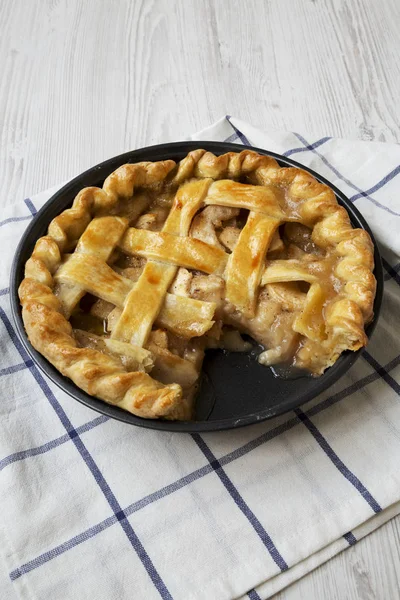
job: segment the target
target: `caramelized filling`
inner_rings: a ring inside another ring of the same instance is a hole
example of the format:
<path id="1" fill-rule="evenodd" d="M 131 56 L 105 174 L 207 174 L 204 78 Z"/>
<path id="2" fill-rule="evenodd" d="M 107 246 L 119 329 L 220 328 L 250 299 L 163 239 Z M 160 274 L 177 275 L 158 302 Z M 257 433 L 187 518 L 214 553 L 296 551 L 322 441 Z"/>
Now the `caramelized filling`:
<path id="1" fill-rule="evenodd" d="M 376 283 L 373 273 L 373 244 L 366 230 L 353 229 L 347 211 L 337 203 L 333 191 L 301 169 L 281 167 L 274 159 L 247 150 L 218 156 L 200 149 L 192 151 L 178 164 L 171 160 L 123 165 L 107 177 L 102 188 L 91 187 L 80 190 L 71 207 L 51 221 L 47 235 L 37 240 L 19 289 L 25 327 L 31 342 L 57 369 L 87 393 L 144 418 L 189 419 L 205 351 L 209 348 L 220 348 L 224 351 L 248 352 L 283 377 L 305 372 L 319 376 L 346 350 L 356 351 L 367 343 L 365 324 L 372 320 Z"/>
<path id="2" fill-rule="evenodd" d="M 273 192 L 278 195 L 280 204 L 290 222 L 283 223 L 275 230 L 265 256 L 257 256 L 257 263 L 266 275 L 270 264 L 278 265 L 278 272 L 259 289 L 255 315 L 247 317 L 226 299 L 226 283 L 221 274 L 209 274 L 193 269 L 179 268 L 168 290 L 176 297 L 186 298 L 215 303 L 214 323 L 203 337 L 182 337 L 171 329 L 160 326 L 160 317 L 155 323 L 145 345 L 153 357 L 151 372 L 153 377 L 164 383 L 178 382 L 182 387 L 186 398 L 191 400 L 197 388 L 197 383 L 205 348 L 219 348 L 230 351 L 248 352 L 253 346 L 242 338 L 240 334 L 248 334 L 262 349 L 258 357 L 259 362 L 266 365 L 285 365 L 281 370 L 275 369 L 275 374 L 289 373 L 288 367 L 294 368 L 296 373 L 304 373 L 304 367 L 317 374 L 326 359 L 326 353 L 318 347 L 326 339 L 324 312 L 331 299 L 341 291 L 342 284 L 334 274 L 338 258 L 334 251 L 323 249 L 313 242 L 311 229 L 298 222 L 300 205 L 276 187 Z M 209 205 L 198 211 L 191 224 L 190 236 L 222 250 L 233 259 L 238 242 L 251 213 L 249 209 Z M 86 293 L 70 318 L 79 344 L 97 348 L 103 352 L 110 352 L 110 348 L 100 340 L 109 338 L 122 309 Z M 175 196 L 175 189 L 137 191 L 134 202 L 120 202 L 114 213 L 129 219 L 130 227 L 156 232 L 163 229 Z M 109 258 L 108 263 L 116 273 L 135 284 L 141 275 L 147 260 L 141 256 L 128 254 L 118 248 Z M 308 328 L 318 332 L 313 345 L 320 350 L 321 364 L 298 358 L 299 352 L 304 357 L 308 342 Z M 137 368 L 137 364 L 123 355 L 121 359 L 126 368 Z M 150 283 L 160 283 L 153 281 L 155 274 L 148 277 Z M 251 204 L 251 190 L 248 190 L 248 203 Z M 287 265 L 294 270 L 291 275 Z"/>

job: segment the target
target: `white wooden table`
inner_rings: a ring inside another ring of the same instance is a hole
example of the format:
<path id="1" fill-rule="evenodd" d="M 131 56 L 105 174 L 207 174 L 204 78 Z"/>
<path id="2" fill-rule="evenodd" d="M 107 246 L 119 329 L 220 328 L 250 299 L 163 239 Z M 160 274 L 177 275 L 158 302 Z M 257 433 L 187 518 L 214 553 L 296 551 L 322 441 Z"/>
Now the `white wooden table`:
<path id="1" fill-rule="evenodd" d="M 399 122 L 400 72 L 399 50 L 400 4 L 398 0 L 147 0 L 0 0 L 0 203 L 10 204 L 71 177 L 98 162 L 135 147 L 182 138 L 229 113 L 264 129 L 287 129 L 307 133 L 309 140 L 328 135 L 359 139 L 400 142 Z M 279 600 L 359 600 L 395 599 L 400 597 L 400 518 L 396 519 L 278 595 Z M 14 592 L 2 573 L 1 597 L 12 599 Z"/>

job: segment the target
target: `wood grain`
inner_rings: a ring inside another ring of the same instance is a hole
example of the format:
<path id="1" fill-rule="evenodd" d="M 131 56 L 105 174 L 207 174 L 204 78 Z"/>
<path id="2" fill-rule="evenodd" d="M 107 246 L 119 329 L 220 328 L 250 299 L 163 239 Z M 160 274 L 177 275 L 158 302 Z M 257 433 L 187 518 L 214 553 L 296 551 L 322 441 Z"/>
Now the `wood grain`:
<path id="1" fill-rule="evenodd" d="M 302 579 L 296 582 L 275 596 L 270 600 L 397 600 L 400 596 L 400 516 L 386 524 L 350 548 L 330 560 Z"/>
<path id="2" fill-rule="evenodd" d="M 400 10 L 398 0 L 342 0 L 293 0 L 240 2 L 236 0 L 193 2 L 181 0 L 110 1 L 106 0 L 27 2 L 23 0 L 3 0 L 0 4 L 0 56 L 2 71 L 0 82 L 0 188 L 2 203 L 11 203 L 77 174 L 84 169 L 112 155 L 151 143 L 182 138 L 229 112 L 263 128 L 298 130 L 313 138 L 327 134 L 355 138 L 400 141 L 395 112 L 400 90 L 400 64 L 396 45 Z"/>
<path id="3" fill-rule="evenodd" d="M 188 0 L 42 0 L 36 3 L 25 0 L 0 0 L 0 204 L 10 204 L 71 177 L 107 157 L 148 144 L 180 139 L 229 113 L 264 129 L 285 129 L 303 132 L 309 140 L 328 135 L 361 139 L 400 142 L 398 103 L 400 95 L 400 68 L 399 53 L 400 3 L 396 0 L 204 0 L 200 2 Z M 278 595 L 276 599 L 373 600 L 399 597 L 400 558 L 399 553 L 400 519 L 395 520 Z"/>

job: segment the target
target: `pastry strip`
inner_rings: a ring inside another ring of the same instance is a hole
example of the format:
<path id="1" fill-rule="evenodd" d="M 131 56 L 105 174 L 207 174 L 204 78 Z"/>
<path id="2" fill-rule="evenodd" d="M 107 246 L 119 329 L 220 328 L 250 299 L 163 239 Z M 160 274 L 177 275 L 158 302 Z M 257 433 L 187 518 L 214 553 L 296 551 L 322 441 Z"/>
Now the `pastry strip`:
<path id="1" fill-rule="evenodd" d="M 275 283 L 295 281 L 304 281 L 311 284 L 319 280 L 317 276 L 309 272 L 302 262 L 295 260 L 276 260 L 268 264 L 262 276 L 261 283 L 262 286 L 271 283 Z"/>
<path id="2" fill-rule="evenodd" d="M 277 218 L 283 218 L 284 214 L 281 208 L 278 200 L 279 190 L 275 190 L 271 187 L 256 186 L 244 184 L 229 180 L 221 180 L 213 183 L 210 187 L 209 192 L 205 200 L 205 204 L 236 207 L 271 216 Z"/>
<path id="3" fill-rule="evenodd" d="M 236 306 L 245 316 L 250 317 L 254 316 L 255 311 L 256 297 L 267 251 L 272 237 L 280 222 L 279 220 L 258 213 L 250 212 L 247 222 L 241 232 L 237 243 L 229 259 L 225 275 L 226 283 L 226 299 Z"/>
<path id="4" fill-rule="evenodd" d="M 112 333 L 112 338 L 133 343 L 142 346 L 146 343 L 148 336 L 162 306 L 168 289 L 177 271 L 178 267 L 155 262 L 149 259 L 133 290 L 127 296 L 122 314 Z M 210 184 L 210 180 L 201 180 L 187 183 L 178 190 L 170 213 L 164 225 L 163 232 L 179 236 L 188 236 L 191 221 L 194 215 L 200 207 Z"/>
<path id="5" fill-rule="evenodd" d="M 320 342 L 325 339 L 325 328 L 323 314 L 323 310 L 326 299 L 326 296 L 321 286 L 317 283 L 313 283 L 308 291 L 304 308 L 302 312 L 294 321 L 293 326 L 293 330 L 314 341 Z"/>
<path id="6" fill-rule="evenodd" d="M 97 256 L 89 255 L 82 256 L 78 253 L 75 253 L 60 267 L 55 276 L 57 282 L 73 285 L 79 290 L 82 296 L 86 291 L 100 298 L 117 306 L 122 306 L 126 297 L 132 289 L 132 282 L 118 274 L 109 266 Z"/>
<path id="7" fill-rule="evenodd" d="M 118 217 L 108 216 L 93 219 L 82 235 L 75 250 L 74 257 L 80 254 L 85 256 L 92 255 L 96 257 L 100 261 L 108 261 L 114 249 L 128 226 L 128 220 Z M 61 284 L 57 286 L 56 295 L 60 301 L 62 306 L 63 314 L 68 318 L 81 299 L 88 290 L 77 281 L 62 281 L 57 277 L 61 268 L 63 270 L 63 264 L 56 274 L 55 279 Z"/>
<path id="8" fill-rule="evenodd" d="M 209 274 L 214 273 L 222 273 L 226 265 L 228 256 L 224 251 L 195 238 L 177 238 L 177 236 L 162 232 L 155 232 L 142 229 L 129 228 L 121 241 L 119 246 L 125 253 L 137 255 L 169 264 L 202 271 Z"/>

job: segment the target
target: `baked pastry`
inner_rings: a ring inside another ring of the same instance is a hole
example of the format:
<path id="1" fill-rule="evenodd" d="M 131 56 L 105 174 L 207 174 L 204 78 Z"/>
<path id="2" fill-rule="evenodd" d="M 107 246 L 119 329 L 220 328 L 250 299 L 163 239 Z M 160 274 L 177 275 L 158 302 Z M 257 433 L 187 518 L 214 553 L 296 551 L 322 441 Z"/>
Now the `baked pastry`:
<path id="1" fill-rule="evenodd" d="M 364 328 L 372 318 L 376 283 L 373 273 L 373 245 L 367 231 L 352 228 L 346 209 L 338 205 L 333 191 L 299 168 L 281 168 L 274 159 L 248 150 L 216 156 L 200 149 L 191 152 L 177 164 L 171 160 L 122 165 L 106 179 L 102 188 L 86 187 L 77 196 L 71 206 L 50 223 L 47 235 L 39 239 L 25 268 L 25 277 L 19 288 L 23 319 L 31 344 L 63 374 L 88 393 L 144 418 L 190 419 L 204 353 L 208 347 L 247 348 L 239 333 L 245 333 L 264 348 L 257 358 L 262 365 L 293 364 L 317 376 L 334 363 L 344 350 L 356 350 L 368 343 Z"/>

